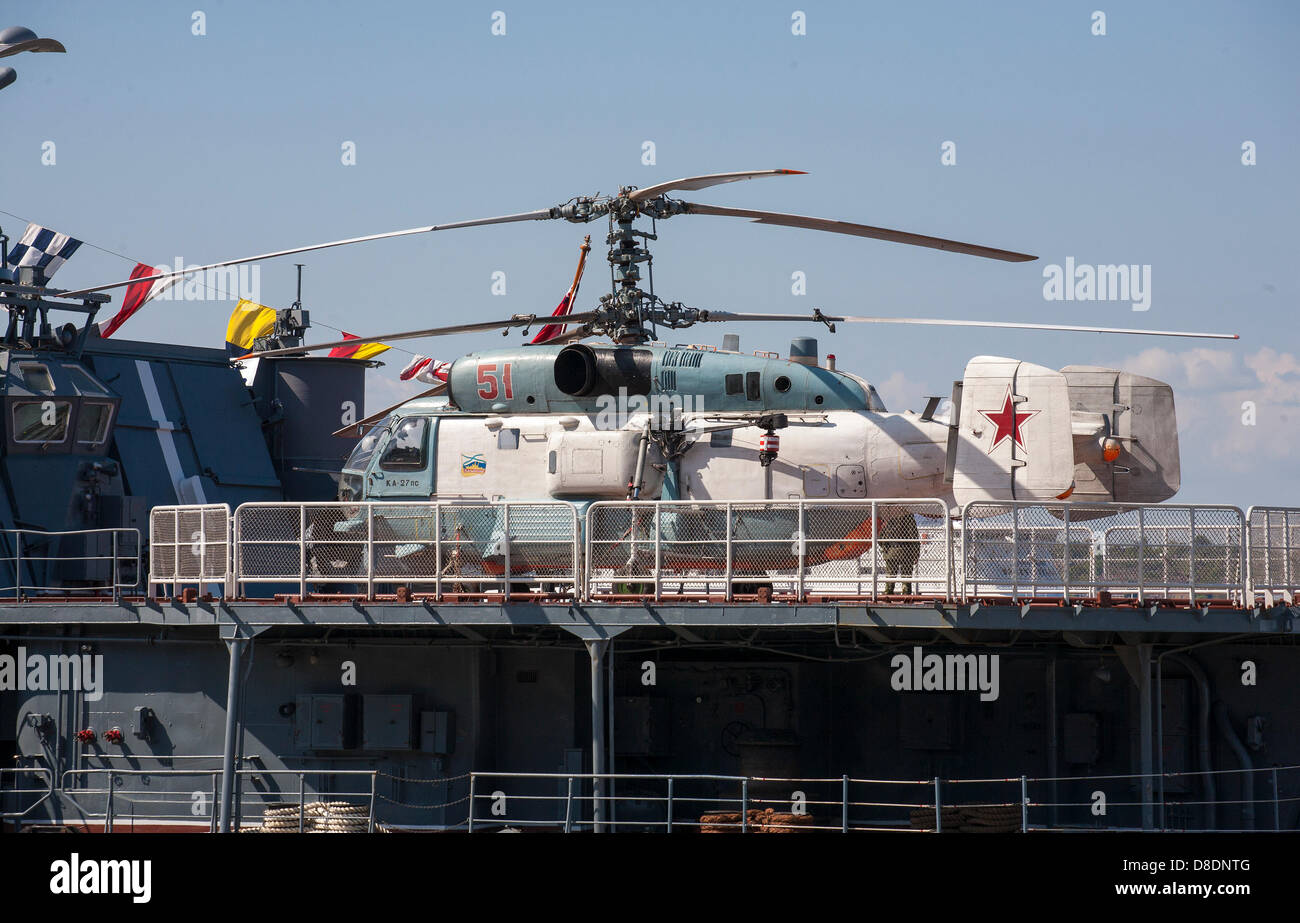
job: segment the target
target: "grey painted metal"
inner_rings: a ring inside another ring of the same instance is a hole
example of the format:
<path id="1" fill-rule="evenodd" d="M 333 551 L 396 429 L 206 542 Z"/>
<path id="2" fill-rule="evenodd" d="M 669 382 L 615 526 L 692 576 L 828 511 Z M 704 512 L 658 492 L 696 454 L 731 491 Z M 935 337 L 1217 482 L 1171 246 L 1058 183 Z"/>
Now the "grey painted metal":
<path id="1" fill-rule="evenodd" d="M 666 832 L 671 834 L 673 825 L 673 778 L 668 778 L 667 783 L 666 814 Z"/>
<path id="2" fill-rule="evenodd" d="M 593 831 L 597 833 L 604 832 L 604 784 L 606 772 L 605 759 L 605 728 L 604 659 L 610 640 L 589 640 L 586 644 L 590 661 L 592 743 L 592 784 L 593 802 L 592 811 Z"/>
<path id="3" fill-rule="evenodd" d="M 1137 646 L 1139 698 L 1139 740 L 1141 773 L 1142 825 L 1144 830 L 1154 830 L 1154 804 L 1153 719 L 1151 655 L 1151 644 L 1142 644 Z"/>
<path id="4" fill-rule="evenodd" d="M 747 832 L 747 820 L 749 796 L 748 787 L 749 779 L 747 778 L 741 780 L 741 806 L 740 817 L 741 833 Z"/>
<path id="5" fill-rule="evenodd" d="M 937 775 L 933 780 L 935 803 L 935 833 L 942 833 L 941 797 L 940 784 L 940 779 Z"/>
<path id="6" fill-rule="evenodd" d="M 1271 767 L 1271 779 L 1273 795 L 1273 806 L 1274 832 L 1281 830 L 1279 797 L 1279 793 L 1277 771 L 1277 767 Z"/>
<path id="7" fill-rule="evenodd" d="M 842 778 L 842 803 L 841 832 L 847 832 L 849 821 L 849 780 L 846 773 Z"/>
<path id="8" fill-rule="evenodd" d="M 227 642 L 229 651 L 229 670 L 225 719 L 221 793 L 220 832 L 231 833 L 235 777 L 235 751 L 237 743 L 237 718 L 239 711 L 240 683 L 240 663 L 245 640 L 234 638 Z"/>
<path id="9" fill-rule="evenodd" d="M 583 637 L 608 637 L 632 629 L 766 626 L 779 628 L 848 627 L 951 630 L 978 632 L 1032 631 L 1094 633 L 1122 631 L 1146 635 L 1181 633 L 1205 635 L 1248 634 L 1292 634 L 1300 618 L 1300 607 L 1194 609 L 1183 607 L 1066 606 L 1053 604 L 891 604 L 822 603 L 797 605 L 692 603 L 625 605 L 606 603 L 482 603 L 436 604 L 431 601 L 333 601 L 272 603 L 265 601 L 123 601 L 0 604 L 0 625 L 40 627 L 123 625 L 141 628 L 214 628 L 224 637 L 282 627 L 431 628 L 552 627 Z"/>
<path id="10" fill-rule="evenodd" d="M 1028 832 L 1028 810 L 1029 802 L 1027 777 L 1023 774 L 1020 779 L 1021 827 L 1021 832 L 1024 833 Z"/>
<path id="11" fill-rule="evenodd" d="M 565 805 L 564 832 L 571 832 L 572 826 L 573 790 L 573 776 L 568 776 L 566 780 L 566 794 Z"/>

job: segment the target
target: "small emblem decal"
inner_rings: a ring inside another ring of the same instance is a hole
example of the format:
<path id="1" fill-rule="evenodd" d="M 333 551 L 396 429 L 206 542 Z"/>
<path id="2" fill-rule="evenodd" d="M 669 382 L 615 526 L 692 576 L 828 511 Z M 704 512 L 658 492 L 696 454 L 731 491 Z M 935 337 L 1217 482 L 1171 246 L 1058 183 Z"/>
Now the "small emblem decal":
<path id="1" fill-rule="evenodd" d="M 485 474 L 486 468 L 486 463 L 484 455 L 480 453 L 472 455 L 462 455 L 462 476 L 467 477 Z"/>
<path id="2" fill-rule="evenodd" d="M 1027 411 L 1016 411 L 1016 405 L 1012 398 L 1011 389 L 1008 384 L 1002 407 L 996 410 L 982 410 L 976 411 L 995 427 L 993 442 L 987 451 L 989 455 L 1003 442 L 1009 439 L 1022 450 L 1026 449 L 1023 439 L 1023 428 L 1026 422 L 1041 412 L 1037 410 Z"/>

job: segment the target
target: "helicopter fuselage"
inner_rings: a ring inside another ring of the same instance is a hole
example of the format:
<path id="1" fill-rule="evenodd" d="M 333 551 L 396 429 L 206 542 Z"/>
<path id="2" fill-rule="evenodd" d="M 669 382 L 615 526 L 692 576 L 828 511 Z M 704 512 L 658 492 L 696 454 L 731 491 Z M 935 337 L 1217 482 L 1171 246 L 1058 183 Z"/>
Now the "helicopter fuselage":
<path id="1" fill-rule="evenodd" d="M 488 499 L 686 499 L 741 500 L 786 498 L 942 497 L 948 424 L 912 413 L 890 414 L 869 382 L 853 374 L 819 365 L 815 356 L 748 355 L 702 347 L 580 345 L 485 352 L 458 359 L 449 370 L 447 397 L 411 401 L 365 436 L 344 468 L 340 498 L 386 500 L 473 496 Z M 764 464 L 760 442 L 775 434 L 781 445 Z"/>

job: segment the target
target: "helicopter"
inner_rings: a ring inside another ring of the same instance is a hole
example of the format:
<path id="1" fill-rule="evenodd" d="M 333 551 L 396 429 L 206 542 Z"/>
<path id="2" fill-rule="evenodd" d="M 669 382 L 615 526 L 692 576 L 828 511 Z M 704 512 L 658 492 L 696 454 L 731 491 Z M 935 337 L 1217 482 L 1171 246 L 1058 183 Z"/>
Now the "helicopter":
<path id="1" fill-rule="evenodd" d="M 488 501 L 561 500 L 584 506 L 598 500 L 761 501 L 796 499 L 943 498 L 954 511 L 974 500 L 1012 500 L 1156 503 L 1172 497 L 1181 486 L 1173 391 L 1166 383 L 1116 369 L 1072 365 L 1056 370 L 1013 358 L 980 355 L 970 360 L 947 401 L 932 396 L 922 411 L 890 412 L 870 381 L 821 357 L 814 337 L 795 337 L 787 356 L 739 351 L 737 334 L 729 333 L 722 348 L 664 342 L 659 333 L 708 324 L 783 321 L 822 324 L 832 333 L 844 323 L 980 327 L 1233 339 L 1237 335 L 992 321 L 829 314 L 770 314 L 701 309 L 665 299 L 640 287 L 658 222 L 684 215 L 711 215 L 882 240 L 1009 262 L 1033 261 L 1030 254 L 837 220 L 696 203 L 668 195 L 735 182 L 803 173 L 784 169 L 693 176 L 642 188 L 623 186 L 616 195 L 579 196 L 552 208 L 358 237 L 191 268 L 187 272 L 398 236 L 534 220 L 561 220 L 581 224 L 606 218 L 611 288 L 593 308 L 546 320 L 564 325 L 550 340 L 470 353 L 445 365 L 433 388 L 335 433 L 359 439 L 339 473 L 338 500 L 353 502 L 478 498 Z M 238 360 L 275 359 L 344 346 L 495 330 L 531 329 L 539 316 L 517 314 L 505 319 L 254 350 Z M 751 514 L 779 535 L 790 525 L 772 511 Z M 66 293 L 72 297 L 117 287 L 119 283 Z M 634 224 L 645 217 L 656 223 L 649 231 Z"/>

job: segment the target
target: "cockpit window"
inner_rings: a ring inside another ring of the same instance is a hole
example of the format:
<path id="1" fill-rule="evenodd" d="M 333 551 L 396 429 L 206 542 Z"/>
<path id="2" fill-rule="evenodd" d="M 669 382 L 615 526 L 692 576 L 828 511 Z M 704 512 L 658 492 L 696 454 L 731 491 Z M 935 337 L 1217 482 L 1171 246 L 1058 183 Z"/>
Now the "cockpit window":
<path id="1" fill-rule="evenodd" d="M 345 469 L 364 472 L 370 461 L 380 440 L 386 434 L 392 416 L 386 418 L 368 431 L 356 445 L 344 465 Z"/>
<path id="2" fill-rule="evenodd" d="M 408 417 L 399 423 L 393 433 L 380 464 L 384 470 L 408 470 L 424 468 L 424 446 L 428 420 L 424 417 Z"/>
<path id="3" fill-rule="evenodd" d="M 884 404 L 873 385 L 867 385 L 867 408 L 869 411 L 882 413 L 887 412 Z"/>
<path id="4" fill-rule="evenodd" d="M 43 401 L 21 401 L 13 403 L 13 438 L 16 443 L 61 443 L 66 440 L 70 413 L 70 402 L 66 401 L 45 400 Z"/>

